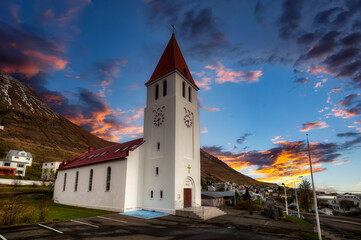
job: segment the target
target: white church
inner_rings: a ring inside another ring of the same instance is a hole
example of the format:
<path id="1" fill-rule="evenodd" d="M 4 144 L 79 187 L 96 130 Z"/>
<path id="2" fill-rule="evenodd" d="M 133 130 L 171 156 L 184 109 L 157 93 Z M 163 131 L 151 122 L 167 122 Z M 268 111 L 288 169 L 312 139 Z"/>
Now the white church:
<path id="1" fill-rule="evenodd" d="M 195 83 L 184 59 L 173 33 L 171 38 L 150 79 L 145 85 L 147 89 L 147 100 L 144 112 L 144 134 L 142 138 L 96 150 L 89 147 L 89 151 L 69 162 L 59 168 L 54 191 L 54 201 L 63 204 L 123 212 L 143 209 L 174 214 L 177 209 L 201 206 L 200 153 L 200 140 L 199 117 L 197 98 L 198 88 Z"/>

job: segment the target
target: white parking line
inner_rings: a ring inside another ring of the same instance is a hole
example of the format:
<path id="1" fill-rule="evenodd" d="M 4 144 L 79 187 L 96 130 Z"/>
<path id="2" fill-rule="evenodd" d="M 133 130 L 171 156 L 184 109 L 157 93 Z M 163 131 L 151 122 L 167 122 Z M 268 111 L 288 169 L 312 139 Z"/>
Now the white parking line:
<path id="1" fill-rule="evenodd" d="M 82 224 L 97 228 L 99 228 L 99 226 L 94 225 L 87 223 L 75 220 L 70 220 L 70 221 Z"/>
<path id="2" fill-rule="evenodd" d="M 7 239 L 0 234 L 0 239 L 4 240 L 8 240 Z"/>
<path id="3" fill-rule="evenodd" d="M 63 234 L 63 232 L 53 228 L 46 226 L 47 225 L 38 224 L 39 226 L 52 230 L 61 234 Z"/>
<path id="4" fill-rule="evenodd" d="M 109 220 L 114 221 L 125 223 L 126 223 L 128 222 L 116 219 L 99 216 L 96 216 L 99 218 L 105 219 Z"/>

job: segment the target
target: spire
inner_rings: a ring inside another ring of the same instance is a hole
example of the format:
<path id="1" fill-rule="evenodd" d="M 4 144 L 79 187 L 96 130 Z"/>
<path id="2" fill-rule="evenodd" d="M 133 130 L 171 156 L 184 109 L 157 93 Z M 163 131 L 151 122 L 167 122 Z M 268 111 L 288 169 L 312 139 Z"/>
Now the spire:
<path id="1" fill-rule="evenodd" d="M 171 38 L 160 59 L 150 79 L 145 85 L 146 85 L 150 83 L 156 79 L 166 74 L 171 71 L 176 69 L 185 77 L 192 83 L 196 86 L 191 74 L 185 61 L 181 51 L 176 40 L 174 33 L 173 33 Z"/>

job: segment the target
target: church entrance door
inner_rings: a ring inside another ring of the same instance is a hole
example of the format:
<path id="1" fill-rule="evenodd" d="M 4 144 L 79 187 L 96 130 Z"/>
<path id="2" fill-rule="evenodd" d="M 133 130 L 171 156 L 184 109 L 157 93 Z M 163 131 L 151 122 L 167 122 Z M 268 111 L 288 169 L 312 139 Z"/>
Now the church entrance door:
<path id="1" fill-rule="evenodd" d="M 192 205 L 192 189 L 190 188 L 184 188 L 184 208 L 191 207 Z"/>

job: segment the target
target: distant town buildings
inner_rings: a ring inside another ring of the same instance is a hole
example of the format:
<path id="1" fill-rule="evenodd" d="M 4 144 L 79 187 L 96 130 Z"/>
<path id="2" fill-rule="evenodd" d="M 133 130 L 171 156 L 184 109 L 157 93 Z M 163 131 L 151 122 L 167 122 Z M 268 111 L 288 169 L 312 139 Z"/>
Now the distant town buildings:
<path id="1" fill-rule="evenodd" d="M 62 162 L 60 161 L 57 161 L 53 162 L 49 162 L 43 163 L 42 168 L 42 179 L 45 180 L 54 180 L 56 172 Z"/>
<path id="2" fill-rule="evenodd" d="M 21 176 L 25 176 L 27 166 L 31 166 L 33 157 L 32 157 L 31 153 L 23 151 L 14 150 L 10 150 L 6 157 L 6 159 L 0 160 L 0 175 Z"/>
<path id="3" fill-rule="evenodd" d="M 361 211 L 361 198 L 360 194 L 354 194 L 347 193 L 339 195 L 338 195 L 334 197 L 334 199 L 332 203 L 332 209 L 335 211 L 342 213 L 347 213 L 352 212 Z M 350 203 L 352 204 L 342 204 L 342 201 L 345 201 Z"/>

